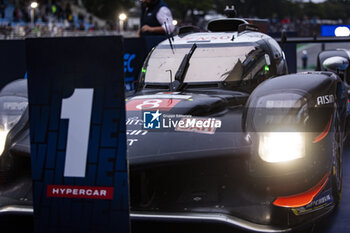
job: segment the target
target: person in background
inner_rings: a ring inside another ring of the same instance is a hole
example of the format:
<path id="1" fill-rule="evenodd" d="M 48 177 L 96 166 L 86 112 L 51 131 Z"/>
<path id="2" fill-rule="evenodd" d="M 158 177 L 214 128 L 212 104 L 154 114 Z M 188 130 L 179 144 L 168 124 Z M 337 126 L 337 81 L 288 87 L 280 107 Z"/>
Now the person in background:
<path id="1" fill-rule="evenodd" d="M 140 23 L 141 27 L 138 33 L 139 36 L 160 35 L 166 35 L 166 32 L 171 33 L 174 31 L 173 19 L 172 14 L 166 3 L 161 0 L 141 0 L 142 4 L 142 11 Z"/>
<path id="2" fill-rule="evenodd" d="M 4 0 L 0 0 L 0 16 L 3 20 L 5 17 L 5 8 L 6 8 Z"/>
<path id="3" fill-rule="evenodd" d="M 71 4 L 68 2 L 65 7 L 64 11 L 65 17 L 68 21 L 70 23 L 74 22 L 73 21 L 73 13 L 71 8 Z"/>
<path id="4" fill-rule="evenodd" d="M 302 53 L 302 64 L 303 70 L 306 70 L 308 67 L 308 54 L 306 50 L 303 50 Z"/>
<path id="5" fill-rule="evenodd" d="M 16 7 L 13 12 L 13 16 L 14 22 L 20 22 L 20 21 L 22 18 L 22 13 L 19 7 Z"/>

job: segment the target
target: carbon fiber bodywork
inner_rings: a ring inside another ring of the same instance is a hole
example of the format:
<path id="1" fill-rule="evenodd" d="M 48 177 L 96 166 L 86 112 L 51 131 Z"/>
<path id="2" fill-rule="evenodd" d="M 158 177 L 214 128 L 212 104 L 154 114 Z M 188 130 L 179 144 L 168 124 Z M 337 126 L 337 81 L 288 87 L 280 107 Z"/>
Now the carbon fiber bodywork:
<path id="1" fill-rule="evenodd" d="M 197 43 L 204 51 L 209 48 L 232 46 L 250 46 L 255 48 L 253 52 L 246 54 L 245 61 L 238 60 L 243 78 L 236 82 L 226 81 L 181 83 L 180 88 L 174 91 L 171 82 L 146 82 L 145 77 L 147 65 L 152 56 L 152 51 L 145 63 L 137 92 L 127 100 L 127 117 L 128 153 L 130 172 L 131 216 L 133 221 L 162 222 L 186 222 L 222 224 L 255 232 L 288 232 L 309 223 L 332 210 L 336 203 L 334 193 L 334 163 L 335 157 L 334 140 L 341 146 L 346 134 L 348 95 L 345 85 L 337 75 L 327 72 L 312 72 L 287 75 L 286 62 L 282 51 L 273 39 L 259 32 L 243 31 L 244 32 L 206 33 L 181 35 L 175 39 L 174 47 L 191 48 L 192 43 Z M 28 121 L 28 111 L 25 111 L 21 119 L 8 135 L 4 152 L 0 159 L 0 177 L 3 183 L 0 189 L 0 214 L 32 214 L 32 205 L 30 169 L 30 151 Z M 296 132 L 305 133 L 305 155 L 301 158 L 283 163 L 270 163 L 263 160 L 259 154 L 259 134 L 263 132 L 277 132 L 281 129 L 274 126 L 286 126 L 285 121 L 264 121 L 266 114 L 272 112 L 270 108 L 260 106 L 259 101 L 270 96 L 272 100 L 281 94 L 297 96 L 301 102 L 300 106 L 284 107 L 282 113 L 298 120 L 289 124 Z M 161 110 L 163 119 L 168 120 L 164 124 L 170 124 L 172 118 L 179 120 L 189 117 L 199 121 L 222 122 L 218 128 L 206 127 L 181 128 L 176 126 L 159 129 L 149 129 L 145 127 L 145 112 Z M 320 189 L 306 204 L 297 206 L 277 206 L 276 199 L 283 197 L 292 197 L 304 194 L 316 188 Z M 23 92 L 26 97 L 26 79 L 11 84 L 3 89 L 0 95 L 16 95 Z M 172 53 L 167 41 L 161 43 L 158 48 Z M 256 69 L 257 58 L 261 58 L 267 64 Z M 146 104 L 155 105 L 150 108 L 141 108 Z M 227 72 L 235 73 L 233 68 Z"/>

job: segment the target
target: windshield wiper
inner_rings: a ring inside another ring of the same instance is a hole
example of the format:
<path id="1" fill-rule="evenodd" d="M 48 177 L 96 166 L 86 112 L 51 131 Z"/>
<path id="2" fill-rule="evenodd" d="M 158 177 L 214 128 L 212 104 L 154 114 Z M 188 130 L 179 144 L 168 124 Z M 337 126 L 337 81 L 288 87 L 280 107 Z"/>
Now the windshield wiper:
<path id="1" fill-rule="evenodd" d="M 167 24 L 168 23 L 164 22 L 165 28 L 166 29 L 166 33 L 171 49 L 173 54 L 175 54 L 173 45 L 172 41 L 174 41 L 174 39 L 172 35 L 170 35 Z"/>
<path id="2" fill-rule="evenodd" d="M 170 91 L 177 91 L 182 89 L 185 77 L 190 64 L 190 60 L 193 54 L 197 47 L 196 43 L 194 43 L 188 54 L 185 55 L 175 75 L 175 79 L 174 82 L 171 83 L 170 87 Z"/>

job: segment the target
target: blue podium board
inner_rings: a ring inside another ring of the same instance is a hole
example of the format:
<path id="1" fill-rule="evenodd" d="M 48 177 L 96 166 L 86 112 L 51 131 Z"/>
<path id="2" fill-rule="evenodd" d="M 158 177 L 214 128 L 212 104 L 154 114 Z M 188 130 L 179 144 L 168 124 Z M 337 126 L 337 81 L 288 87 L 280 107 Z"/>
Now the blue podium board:
<path id="1" fill-rule="evenodd" d="M 28 74 L 29 107 L 34 209 L 34 225 L 36 233 L 62 232 L 67 233 L 93 233 L 126 233 L 130 231 L 129 216 L 129 204 L 128 171 L 126 156 L 126 136 L 123 57 L 123 37 L 108 37 L 45 38 L 26 40 L 26 54 Z"/>

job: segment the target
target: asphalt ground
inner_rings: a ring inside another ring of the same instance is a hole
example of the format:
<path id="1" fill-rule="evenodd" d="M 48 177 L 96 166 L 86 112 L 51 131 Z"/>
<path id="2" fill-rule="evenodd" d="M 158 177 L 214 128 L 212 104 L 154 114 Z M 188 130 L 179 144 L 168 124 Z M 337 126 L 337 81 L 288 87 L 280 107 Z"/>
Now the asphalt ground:
<path id="1" fill-rule="evenodd" d="M 311 228 L 306 229 L 301 232 L 306 233 L 341 233 L 350 232 L 350 158 L 350 144 L 348 141 L 343 152 L 343 164 L 344 174 L 342 199 L 337 210 L 330 214 L 322 218 Z M 132 225 L 132 233 L 207 233 L 224 233 L 228 232 L 235 233 L 242 233 L 242 231 L 232 231 L 232 229 L 214 225 L 195 225 L 187 223 L 185 224 L 168 224 L 164 223 L 156 227 L 146 224 Z M 32 217 L 23 217 L 14 216 L 10 217 L 4 217 L 0 218 L 0 233 L 34 233 L 33 228 Z"/>

